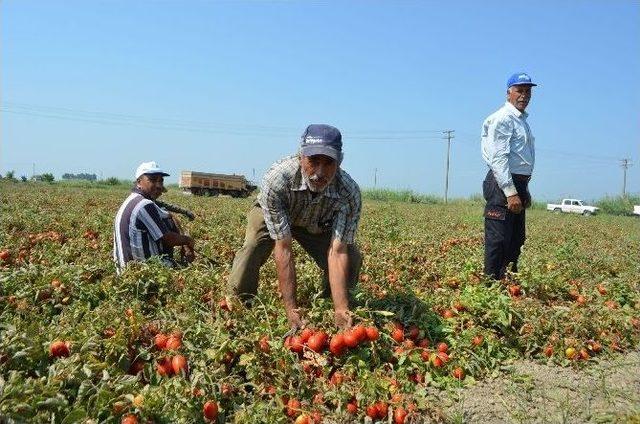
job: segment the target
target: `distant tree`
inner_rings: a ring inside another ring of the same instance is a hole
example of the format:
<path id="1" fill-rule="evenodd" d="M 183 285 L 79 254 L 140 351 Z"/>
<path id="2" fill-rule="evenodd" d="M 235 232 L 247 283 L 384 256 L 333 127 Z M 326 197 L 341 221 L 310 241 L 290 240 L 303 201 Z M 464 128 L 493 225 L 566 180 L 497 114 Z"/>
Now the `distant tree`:
<path id="1" fill-rule="evenodd" d="M 5 175 L 5 179 L 11 181 L 15 181 L 15 171 L 11 170 L 12 171 L 8 171 Z"/>
<path id="2" fill-rule="evenodd" d="M 81 173 L 76 174 L 70 173 L 66 173 L 62 175 L 62 179 L 69 180 L 79 180 L 96 181 L 97 179 L 97 175 L 95 174 Z"/>
<path id="3" fill-rule="evenodd" d="M 111 185 L 119 185 L 120 183 L 119 179 L 115 177 L 110 177 L 106 179 L 106 184 Z"/>
<path id="4" fill-rule="evenodd" d="M 45 173 L 40 175 L 40 180 L 46 182 L 52 183 L 55 179 L 54 175 L 50 173 Z"/>
<path id="5" fill-rule="evenodd" d="M 23 182 L 27 182 L 28 179 L 26 175 L 25 177 L 24 175 L 20 177 L 21 181 Z"/>

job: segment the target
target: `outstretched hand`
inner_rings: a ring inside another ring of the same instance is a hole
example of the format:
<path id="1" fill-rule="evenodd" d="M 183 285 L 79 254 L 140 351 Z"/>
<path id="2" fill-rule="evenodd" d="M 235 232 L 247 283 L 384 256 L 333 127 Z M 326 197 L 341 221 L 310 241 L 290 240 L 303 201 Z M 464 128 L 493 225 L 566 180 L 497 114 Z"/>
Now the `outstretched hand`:
<path id="1" fill-rule="evenodd" d="M 334 321 L 336 326 L 341 330 L 345 330 L 351 327 L 353 323 L 352 315 L 349 310 L 336 310 L 334 313 Z"/>
<path id="2" fill-rule="evenodd" d="M 291 329 L 294 333 L 297 331 L 302 329 L 306 327 L 307 323 L 302 317 L 301 310 L 299 309 L 293 309 L 287 312 L 287 318 Z"/>

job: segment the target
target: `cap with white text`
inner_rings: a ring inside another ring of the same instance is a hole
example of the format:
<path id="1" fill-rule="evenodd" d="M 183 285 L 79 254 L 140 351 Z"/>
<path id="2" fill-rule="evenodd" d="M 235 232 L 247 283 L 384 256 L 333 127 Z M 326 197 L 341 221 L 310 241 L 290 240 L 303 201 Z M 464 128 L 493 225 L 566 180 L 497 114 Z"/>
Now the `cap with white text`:
<path id="1" fill-rule="evenodd" d="M 509 88 L 516 85 L 520 85 L 537 86 L 537 84 L 533 83 L 531 78 L 527 73 L 521 72 L 520 73 L 516 73 L 511 76 L 508 80 L 507 84 L 507 88 Z"/>
<path id="2" fill-rule="evenodd" d="M 301 137 L 301 152 L 304 156 L 325 155 L 330 157 L 339 162 L 342 160 L 342 137 L 340 131 L 336 128 L 332 126 L 324 124 L 310 124 Z"/>

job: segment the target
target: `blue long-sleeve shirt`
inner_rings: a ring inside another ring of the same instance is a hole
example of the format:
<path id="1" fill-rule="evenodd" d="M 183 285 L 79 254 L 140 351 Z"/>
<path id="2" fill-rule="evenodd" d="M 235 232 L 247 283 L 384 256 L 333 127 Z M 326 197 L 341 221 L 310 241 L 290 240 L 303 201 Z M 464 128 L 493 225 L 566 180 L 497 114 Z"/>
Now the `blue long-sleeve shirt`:
<path id="1" fill-rule="evenodd" d="M 483 158 L 493 172 L 499 186 L 507 197 L 517 194 L 511 175 L 512 174 L 532 175 L 535 161 L 535 151 L 534 138 L 526 120 L 529 115 L 525 112 L 521 112 L 508 102 L 502 107 L 488 117 L 483 124 L 481 139 L 481 147 Z"/>

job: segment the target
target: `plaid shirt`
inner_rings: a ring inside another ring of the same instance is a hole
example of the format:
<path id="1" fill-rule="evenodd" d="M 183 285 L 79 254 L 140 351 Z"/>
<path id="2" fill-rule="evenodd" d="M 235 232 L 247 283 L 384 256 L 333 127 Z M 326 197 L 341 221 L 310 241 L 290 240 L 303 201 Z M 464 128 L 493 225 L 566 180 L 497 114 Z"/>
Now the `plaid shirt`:
<path id="1" fill-rule="evenodd" d="M 354 244 L 361 211 L 361 196 L 359 187 L 347 173 L 339 168 L 334 178 L 323 192 L 312 195 L 302 176 L 299 155 L 291 155 L 277 162 L 268 170 L 263 179 L 260 193 L 257 200 L 264 213 L 265 223 L 272 239 L 281 240 L 291 235 L 291 227 L 301 227 L 313 234 L 318 234 L 331 231 L 333 238 L 348 244 Z"/>

